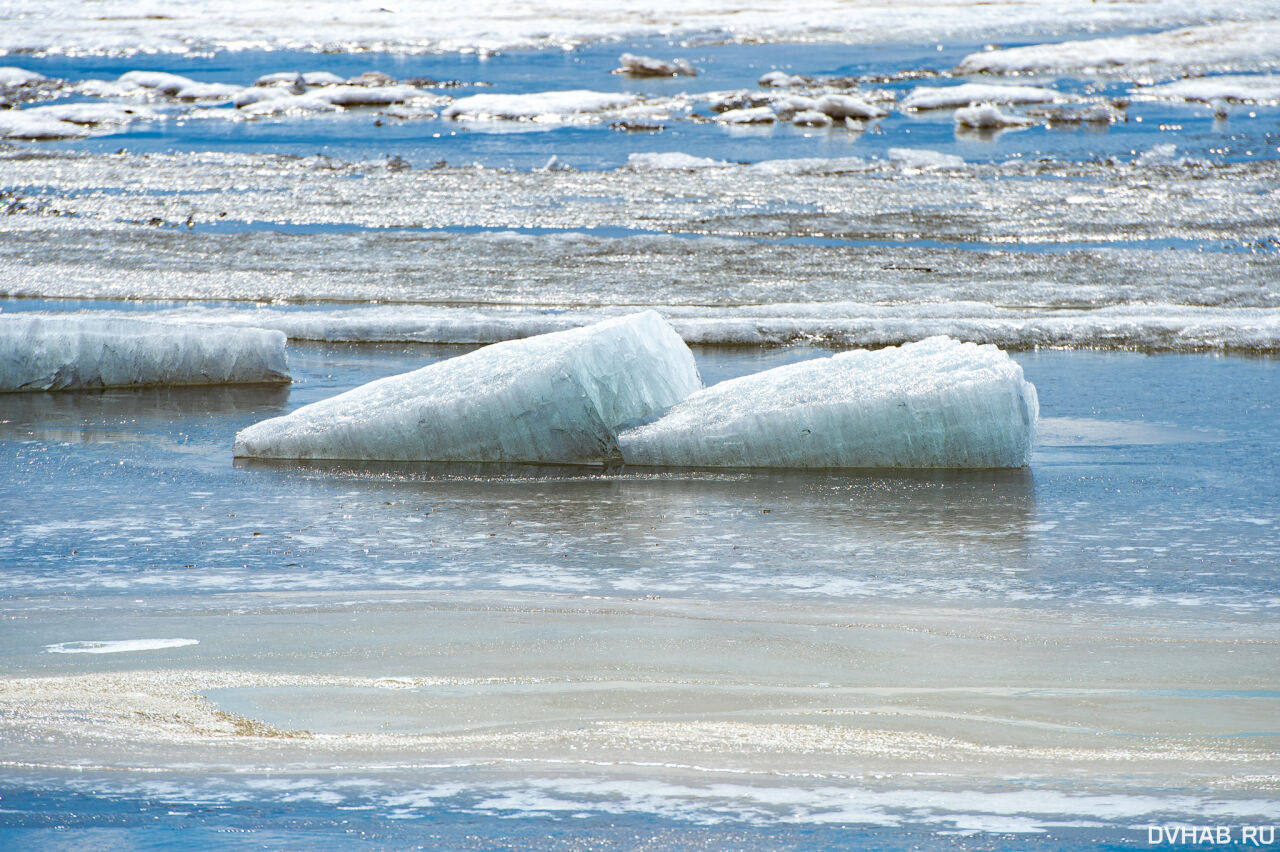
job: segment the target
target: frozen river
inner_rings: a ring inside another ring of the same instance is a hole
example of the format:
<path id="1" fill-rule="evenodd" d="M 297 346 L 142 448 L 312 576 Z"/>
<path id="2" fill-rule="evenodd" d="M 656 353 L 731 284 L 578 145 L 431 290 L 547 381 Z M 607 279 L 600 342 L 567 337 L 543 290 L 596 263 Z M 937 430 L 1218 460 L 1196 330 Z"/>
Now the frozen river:
<path id="1" fill-rule="evenodd" d="M 1279 823 L 1280 419 L 1280 105 L 1269 4 L 1073 4 L 915 8 L 892 39 L 893 9 L 856 3 L 840 21 L 817 1 L 793 17 L 704 3 L 692 24 L 666 6 L 599 20 L 564 2 L 536 25 L 495 0 L 488 30 L 430 11 L 358 13 L 347 30 L 278 10 L 274 36 L 258 16 L 210 2 L 202 37 L 183 36 L 182 10 L 109 2 L 98 15 L 42 22 L 0 5 L 2 62 L 44 78 L 0 70 L 0 221 L 0 320 L 11 315 L 145 318 L 284 331 L 292 384 L 0 393 L 0 845 L 38 849 L 139 848 L 726 849 L 1148 849 L 1151 826 L 1228 826 L 1234 837 Z M 691 345 L 706 385 L 849 347 L 895 345 L 939 334 L 1006 347 L 1038 391 L 1041 417 L 1029 468 L 1005 471 L 763 471 L 232 460 L 236 431 L 354 387 L 502 340 L 572 327 L 651 306 Z M 611 73 L 623 52 L 693 63 L 698 76 L 643 78 Z M 962 84 L 1010 121 L 1004 127 L 966 128 Z M 409 37 L 435 17 L 454 27 L 454 40 Z M 853 97 L 884 115 L 844 119 Z M 324 75 L 253 86 L 274 72 Z M 1188 25 L 1171 53 L 1162 32 Z"/>

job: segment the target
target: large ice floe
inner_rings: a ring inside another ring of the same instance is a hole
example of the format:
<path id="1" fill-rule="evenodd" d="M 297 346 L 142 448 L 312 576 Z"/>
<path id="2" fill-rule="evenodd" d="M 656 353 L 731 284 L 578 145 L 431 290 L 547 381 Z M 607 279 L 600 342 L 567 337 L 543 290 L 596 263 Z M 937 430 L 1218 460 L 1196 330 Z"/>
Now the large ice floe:
<path id="1" fill-rule="evenodd" d="M 69 316 L 0 316 L 0 392 L 62 390 L 83 388 L 285 382 L 289 380 L 285 358 L 285 334 L 274 330 L 167 323 L 147 320 Z"/>
<path id="2" fill-rule="evenodd" d="M 236 457 L 417 461 L 481 461 L 587 463 L 619 459 L 616 429 L 626 422 L 649 416 L 685 398 L 701 385 L 691 351 L 657 312 L 646 311 L 567 331 L 496 344 L 401 375 L 385 378 L 248 428 L 236 435 L 234 450 Z"/>
<path id="3" fill-rule="evenodd" d="M 1023 378 L 1021 367 L 998 348 L 935 337 L 916 343 L 873 351 L 857 350 L 785 366 L 717 384 L 696 393 L 652 421 L 623 431 L 619 437 L 623 458 L 629 464 L 673 466 L 831 468 L 841 467 L 1014 468 L 1028 464 L 1038 412 L 1036 389 Z"/>

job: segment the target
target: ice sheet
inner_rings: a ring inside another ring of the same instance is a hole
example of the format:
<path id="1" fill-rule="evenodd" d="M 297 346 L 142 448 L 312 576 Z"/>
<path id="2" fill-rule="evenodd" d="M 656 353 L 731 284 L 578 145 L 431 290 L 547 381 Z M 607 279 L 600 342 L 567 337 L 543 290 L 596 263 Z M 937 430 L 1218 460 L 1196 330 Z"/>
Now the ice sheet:
<path id="1" fill-rule="evenodd" d="M 149 320 L 70 315 L 42 316 L 0 316 L 0 392 L 56 390 L 107 387 L 285 382 L 289 380 L 284 351 L 285 335 L 279 331 L 251 328 L 168 323 Z"/>
<path id="2" fill-rule="evenodd" d="M 386 378 L 245 429 L 236 436 L 235 453 L 238 457 L 445 461 L 595 462 L 617 458 L 616 426 L 665 408 L 688 395 L 700 385 L 692 354 L 675 333 L 655 312 L 642 312 L 577 329 L 498 344 L 412 372 Z"/>
<path id="3" fill-rule="evenodd" d="M 965 83 L 957 86 L 937 87 L 919 86 L 900 102 L 900 108 L 922 110 L 965 107 L 975 103 L 1013 104 L 1052 103 L 1063 99 L 1063 95 L 1052 89 L 1044 87 L 999 84 Z"/>
<path id="4" fill-rule="evenodd" d="M 1214 77 L 1186 79 L 1164 84 L 1140 87 L 1132 91 L 1138 96 L 1172 100 L 1178 100 L 1212 102 L 1218 100 L 1257 103 L 1280 103 L 1280 76 L 1266 75 L 1225 75 Z"/>
<path id="5" fill-rule="evenodd" d="M 959 73 L 1013 74 L 1049 72 L 1054 73 L 1080 72 L 1114 75 L 1128 75 L 1153 70 L 1169 73 L 1208 69 L 1225 70 L 1271 68 L 1280 64 L 1280 18 L 1267 20 L 1195 26 L 1169 31 L 1117 37 L 1070 41 L 980 52 L 965 57 L 956 68 Z"/>
<path id="6" fill-rule="evenodd" d="M 1035 388 L 1023 378 L 1021 367 L 996 348 L 936 337 L 898 348 L 853 351 L 781 367 L 721 383 L 698 392 L 654 420 L 621 433 L 618 439 L 627 464 L 673 466 L 822 468 L 850 467 L 945 468 L 1014 468 L 1028 465 L 1038 409 Z"/>
<path id="7" fill-rule="evenodd" d="M 458 99 L 441 110 L 442 117 L 456 119 L 485 120 L 563 120 L 571 116 L 595 113 L 635 105 L 640 99 L 638 95 L 623 93 L 613 93 L 584 90 L 567 90 L 522 94 L 481 94 Z"/>

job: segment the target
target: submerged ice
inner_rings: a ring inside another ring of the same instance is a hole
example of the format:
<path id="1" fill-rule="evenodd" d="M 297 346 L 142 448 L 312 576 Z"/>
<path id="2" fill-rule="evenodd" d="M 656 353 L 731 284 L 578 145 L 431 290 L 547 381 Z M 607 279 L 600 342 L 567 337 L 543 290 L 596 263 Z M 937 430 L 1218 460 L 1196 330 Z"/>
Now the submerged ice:
<path id="1" fill-rule="evenodd" d="M 566 331 L 500 343 L 408 373 L 385 378 L 245 429 L 235 436 L 236 457 L 421 461 L 596 462 L 618 458 L 616 430 L 621 424 L 651 415 L 690 395 L 700 384 L 692 353 L 670 326 L 656 312 L 648 311 Z"/>
<path id="2" fill-rule="evenodd" d="M 108 319 L 78 316 L 4 316 L 0 318 L 0 392 L 61 390 L 79 388 L 284 382 L 289 380 L 285 359 L 285 334 L 274 330 L 180 324 L 132 319 Z"/>
<path id="3" fill-rule="evenodd" d="M 724 382 L 698 392 L 654 420 L 623 432 L 619 438 L 625 463 L 671 466 L 822 468 L 849 467 L 950 468 L 1014 468 L 1028 465 L 1038 410 L 1036 389 L 1024 379 L 1021 367 L 996 347 L 934 337 L 917 343 L 874 351 L 857 350 L 785 366 Z"/>

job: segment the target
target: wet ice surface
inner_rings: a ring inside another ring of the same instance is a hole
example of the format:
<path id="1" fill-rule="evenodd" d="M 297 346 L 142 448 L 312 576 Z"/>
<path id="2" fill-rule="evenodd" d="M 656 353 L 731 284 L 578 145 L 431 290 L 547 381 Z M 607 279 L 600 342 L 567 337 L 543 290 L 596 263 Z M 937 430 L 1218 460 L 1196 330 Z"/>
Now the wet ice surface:
<path id="1" fill-rule="evenodd" d="M 242 427 L 375 377 L 423 363 L 424 350 L 298 347 L 290 360 L 299 382 L 291 388 L 123 391 L 5 397 L 6 501 L 22 509 L 0 538 L 7 552 L 2 580 L 10 593 L 269 590 L 365 588 L 506 588 L 601 594 L 820 596 L 1053 603 L 1057 606 L 1187 607 L 1258 612 L 1277 605 L 1273 569 L 1280 559 L 1275 532 L 1274 453 L 1275 365 L 1266 359 L 1043 352 L 1017 356 L 1041 397 L 1045 436 L 1028 471 L 960 474 L 657 473 L 514 467 L 245 462 L 231 467 L 231 437 Z M 702 350 L 702 373 L 709 382 L 813 353 L 793 348 L 758 354 Z"/>
<path id="2" fill-rule="evenodd" d="M 1070 69 L 1014 78 L 953 76 L 965 56 L 1101 34 L 1161 45 L 1147 30 L 1275 13 L 1268 4 L 1162 4 L 1088 4 L 1087 20 L 1049 5 L 981 6 L 911 19 L 917 45 L 738 45 L 751 29 L 676 42 L 654 38 L 491 55 L 289 52 L 67 57 L 99 37 L 108 53 L 180 25 L 165 17 L 73 21 L 74 40 L 3 61 L 47 75 L 1 96 L 84 139 L 3 143 L 0 154 L 0 306 L 5 313 L 76 311 L 265 327 L 286 331 L 293 386 L 0 395 L 0 644 L 7 662 L 0 690 L 0 846 L 224 845 L 231 831 L 269 847 L 585 848 L 1125 848 L 1147 841 L 1146 824 L 1275 824 L 1276 800 L 1277 387 L 1280 330 L 1274 70 L 1267 42 L 1218 40 L 1214 64 L 1100 74 Z M 338 340 L 485 343 L 578 325 L 654 306 L 692 343 L 708 384 L 817 355 L 827 346 L 896 344 L 938 333 L 1009 346 L 1041 397 L 1039 440 L 1026 471 L 965 473 L 730 471 L 471 465 L 232 463 L 236 431 L 374 379 L 467 351 L 468 346 L 315 344 Z M 959 129 L 953 109 L 902 111 L 912 90 L 966 84 L 1043 86 L 1054 102 L 999 106 L 1035 123 L 1003 133 Z M 576 90 L 627 95 L 626 102 L 542 120 L 455 121 L 437 115 L 457 98 Z M 255 117 L 222 102 L 264 74 L 289 70 L 331 73 L 334 88 L 303 111 Z M 697 77 L 639 78 L 609 74 L 623 52 L 692 62 Z M 131 71 L 179 73 L 203 87 L 122 95 L 103 84 Z M 844 94 L 890 113 L 872 121 L 811 126 Z M 405 102 L 330 111 L 336 100 L 376 99 L 386 83 L 420 89 Z M 774 117 L 766 126 L 705 120 L 738 103 Z M 786 37 L 823 38 L 800 16 Z M 1043 351 L 1037 345 L 1146 351 Z"/>

